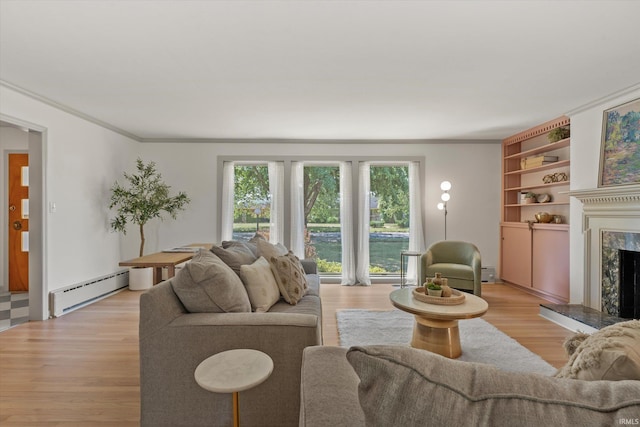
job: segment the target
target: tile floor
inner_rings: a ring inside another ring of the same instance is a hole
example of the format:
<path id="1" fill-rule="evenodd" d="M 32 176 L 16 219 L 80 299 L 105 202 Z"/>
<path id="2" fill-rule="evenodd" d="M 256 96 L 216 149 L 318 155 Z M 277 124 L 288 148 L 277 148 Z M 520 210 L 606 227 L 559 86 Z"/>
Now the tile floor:
<path id="1" fill-rule="evenodd" d="M 17 293 L 7 293 L 9 292 L 0 294 L 0 331 L 8 329 L 11 327 L 28 321 L 29 317 L 29 305 L 28 294 L 27 292 Z"/>

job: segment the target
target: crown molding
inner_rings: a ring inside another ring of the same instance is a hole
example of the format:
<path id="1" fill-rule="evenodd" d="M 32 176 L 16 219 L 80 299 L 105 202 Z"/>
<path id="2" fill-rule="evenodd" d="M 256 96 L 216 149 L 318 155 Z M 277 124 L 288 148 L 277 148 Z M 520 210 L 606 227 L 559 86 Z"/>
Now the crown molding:
<path id="1" fill-rule="evenodd" d="M 587 110 L 593 108 L 600 106 L 608 102 L 632 93 L 633 92 L 640 90 L 640 82 L 626 88 L 605 96 L 592 101 L 566 112 L 565 115 L 570 117 L 577 114 Z"/>
<path id="2" fill-rule="evenodd" d="M 4 87 L 13 91 L 29 97 L 43 103 L 97 125 L 131 139 L 141 143 L 142 139 L 140 137 L 101 120 L 86 114 L 73 108 L 21 87 L 4 80 L 0 80 L 0 86 Z"/>
<path id="3" fill-rule="evenodd" d="M 140 142 L 145 143 L 217 143 L 250 144 L 261 143 L 284 144 L 364 144 L 368 145 L 375 144 L 456 144 L 465 144 L 469 143 L 478 144 L 501 144 L 501 140 L 484 140 L 480 139 L 460 140 L 455 139 L 447 140 L 411 139 L 317 139 L 257 138 L 253 139 L 249 138 L 140 138 Z"/>

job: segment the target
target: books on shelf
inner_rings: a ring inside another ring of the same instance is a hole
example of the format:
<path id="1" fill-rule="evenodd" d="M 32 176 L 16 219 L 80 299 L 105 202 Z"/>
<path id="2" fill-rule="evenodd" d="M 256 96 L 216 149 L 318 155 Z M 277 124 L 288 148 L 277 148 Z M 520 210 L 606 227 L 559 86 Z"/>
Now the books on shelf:
<path id="1" fill-rule="evenodd" d="M 548 164 L 554 163 L 558 161 L 558 156 L 549 156 L 541 155 L 543 156 L 538 156 L 525 158 L 521 159 L 521 169 L 527 169 L 535 167 L 539 167 Z"/>

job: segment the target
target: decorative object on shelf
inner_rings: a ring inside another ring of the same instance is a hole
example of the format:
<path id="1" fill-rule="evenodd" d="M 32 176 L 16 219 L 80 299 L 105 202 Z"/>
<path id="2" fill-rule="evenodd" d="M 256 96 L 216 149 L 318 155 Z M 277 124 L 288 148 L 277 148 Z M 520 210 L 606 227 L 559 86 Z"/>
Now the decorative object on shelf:
<path id="1" fill-rule="evenodd" d="M 552 196 L 549 194 L 543 193 L 545 194 L 538 194 L 536 198 L 537 202 L 540 203 L 547 203 L 552 201 Z"/>
<path id="2" fill-rule="evenodd" d="M 531 192 L 527 192 L 524 196 L 523 204 L 532 204 L 537 202 L 537 196 L 535 193 Z"/>
<path id="3" fill-rule="evenodd" d="M 541 156 L 529 157 L 520 160 L 521 169 L 530 169 L 557 162 L 559 160 L 559 156 L 553 156 L 539 155 Z"/>
<path id="4" fill-rule="evenodd" d="M 548 184 L 558 182 L 564 182 L 568 180 L 568 176 L 567 174 L 563 172 L 558 172 L 560 173 L 549 174 L 545 175 L 542 180 L 543 180 L 543 183 Z"/>
<path id="5" fill-rule="evenodd" d="M 603 116 L 602 138 L 600 162 L 599 187 L 605 187 L 640 183 L 640 170 L 637 166 L 640 156 L 640 151 L 628 148 L 640 145 L 640 130 L 638 126 L 640 119 L 640 98 L 615 107 L 604 111 Z"/>
<path id="6" fill-rule="evenodd" d="M 447 203 L 450 199 L 450 196 L 449 192 L 452 186 L 450 182 L 445 180 L 441 182 L 440 187 L 443 192 L 441 196 L 442 202 L 438 203 L 437 208 L 444 211 L 444 240 L 448 239 L 447 238 L 447 213 L 448 215 L 447 207 Z"/>
<path id="7" fill-rule="evenodd" d="M 550 223 L 553 219 L 553 215 L 550 214 L 546 212 L 539 212 L 535 214 L 535 216 L 536 220 L 541 223 Z"/>
<path id="8" fill-rule="evenodd" d="M 562 126 L 552 130 L 548 133 L 547 137 L 550 143 L 558 142 L 559 141 L 570 137 L 570 128 L 567 126 Z"/>
<path id="9" fill-rule="evenodd" d="M 553 218 L 553 222 L 557 224 L 561 224 L 563 223 L 563 219 L 561 215 L 554 215 Z"/>

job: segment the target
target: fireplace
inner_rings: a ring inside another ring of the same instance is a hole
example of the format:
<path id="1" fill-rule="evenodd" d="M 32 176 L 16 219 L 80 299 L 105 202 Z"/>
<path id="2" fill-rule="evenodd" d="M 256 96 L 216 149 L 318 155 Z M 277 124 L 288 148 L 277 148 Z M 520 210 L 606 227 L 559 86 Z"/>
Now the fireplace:
<path id="1" fill-rule="evenodd" d="M 571 232 L 575 237 L 572 256 L 573 260 L 572 268 L 580 267 L 582 274 L 577 270 L 572 270 L 571 304 L 579 304 L 607 315 L 629 318 L 638 318 L 638 280 L 638 272 L 640 245 L 640 184 L 615 187 L 569 191 L 569 194 L 582 202 L 582 206 L 572 204 L 572 209 L 581 210 L 581 221 L 573 214 L 572 218 L 577 221 L 571 223 Z M 632 312 L 628 314 L 630 304 Z M 579 239 L 581 233 L 583 238 Z"/>
<path id="2" fill-rule="evenodd" d="M 640 306 L 637 302 L 640 298 L 639 284 L 640 264 L 640 233 L 602 230 L 601 243 L 601 259 L 602 263 L 601 270 L 601 308 L 602 312 L 621 318 L 637 318 L 640 311 Z"/>
<path id="3" fill-rule="evenodd" d="M 640 319 L 640 252 L 634 251 L 620 250 L 620 286 L 619 307 L 620 305 L 619 317 L 627 319 Z"/>

